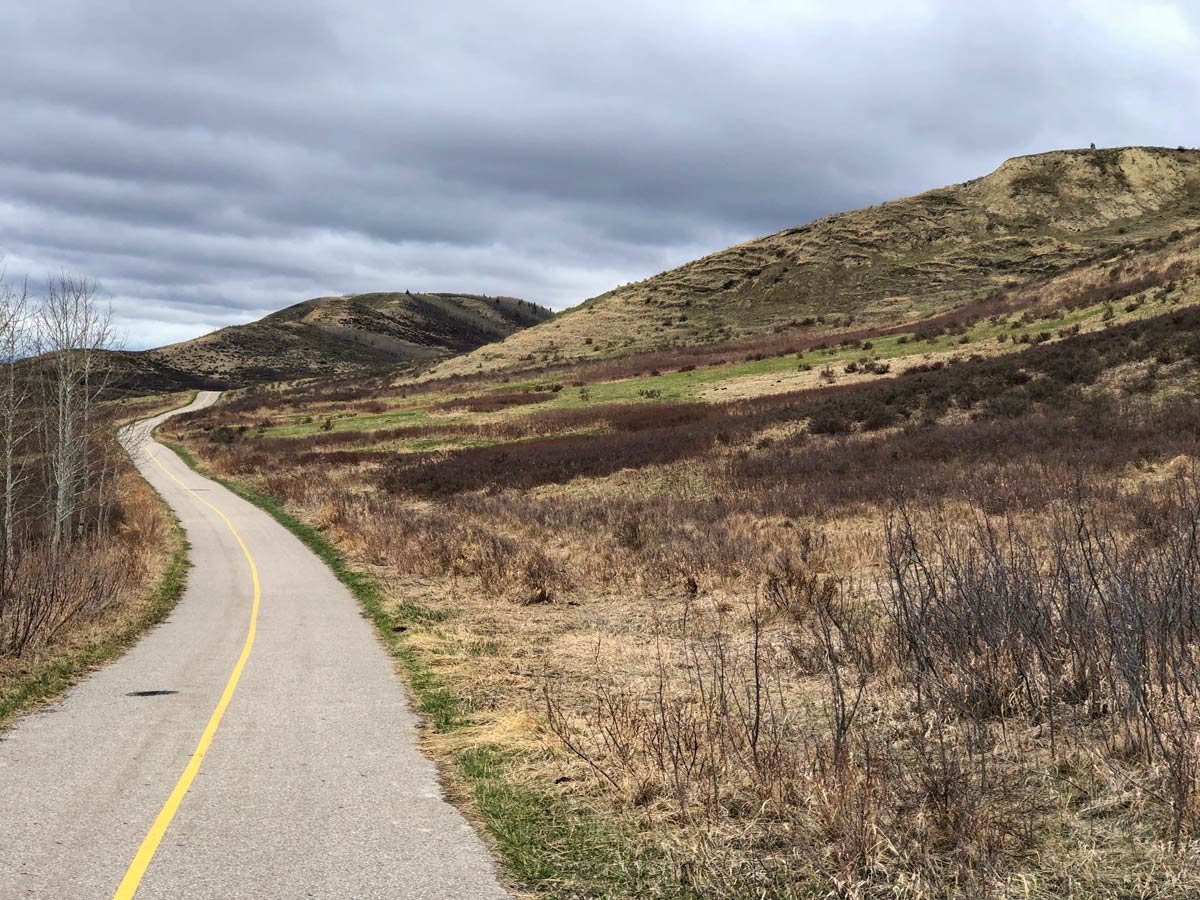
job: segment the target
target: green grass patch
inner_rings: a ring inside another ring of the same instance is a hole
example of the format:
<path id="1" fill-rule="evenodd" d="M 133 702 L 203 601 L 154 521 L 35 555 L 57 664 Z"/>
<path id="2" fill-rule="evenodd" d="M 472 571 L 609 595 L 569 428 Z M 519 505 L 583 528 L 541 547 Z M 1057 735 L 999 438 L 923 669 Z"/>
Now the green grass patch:
<path id="1" fill-rule="evenodd" d="M 565 389 L 556 395 L 551 407 L 575 407 L 621 403 L 687 401 L 697 400 L 705 389 L 716 383 L 749 376 L 791 373 L 801 366 L 810 365 L 815 369 L 843 366 L 847 363 L 864 359 L 888 362 L 958 349 L 970 353 L 972 345 L 1004 335 L 1011 340 L 1048 331 L 1055 337 L 1058 330 L 1100 319 L 1107 305 L 1097 305 L 1037 320 L 1012 328 L 1007 319 L 997 324 L 985 320 L 966 330 L 967 343 L 962 342 L 963 334 L 943 333 L 930 340 L 916 340 L 911 332 L 869 339 L 870 347 L 848 345 L 722 365 L 681 372 L 677 371 L 588 385 L 584 395 L 577 389 Z M 1133 314 L 1120 312 L 1118 307 L 1118 320 L 1132 318 Z M 1009 345 L 1016 349 L 1022 345 L 1015 342 Z"/>
<path id="2" fill-rule="evenodd" d="M 604 433 L 604 429 L 599 427 L 563 431 L 548 432 L 509 439 L 458 439 L 449 437 L 424 439 L 375 445 L 365 449 L 373 451 L 408 453 L 438 450 L 463 449 L 515 445 L 540 440 L 578 436 L 594 436 Z"/>
<path id="3" fill-rule="evenodd" d="M 380 430 L 408 425 L 423 424 L 439 421 L 428 415 L 427 411 L 421 407 L 406 406 L 406 407 L 381 413 L 342 416 L 317 414 L 312 416 L 312 422 L 299 421 L 291 424 L 270 427 L 261 432 L 255 432 L 267 437 L 301 437 L 333 431 L 367 431 Z M 324 429 L 325 421 L 332 419 L 332 428 Z"/>
<path id="4" fill-rule="evenodd" d="M 641 843 L 633 830 L 569 804 L 561 795 L 514 782 L 507 771 L 514 757 L 494 748 L 482 747 L 461 752 L 455 761 L 459 771 L 470 786 L 473 799 L 488 826 L 507 870 L 536 893 L 554 897 L 635 897 L 660 898 L 688 896 L 671 876 L 664 853 Z"/>

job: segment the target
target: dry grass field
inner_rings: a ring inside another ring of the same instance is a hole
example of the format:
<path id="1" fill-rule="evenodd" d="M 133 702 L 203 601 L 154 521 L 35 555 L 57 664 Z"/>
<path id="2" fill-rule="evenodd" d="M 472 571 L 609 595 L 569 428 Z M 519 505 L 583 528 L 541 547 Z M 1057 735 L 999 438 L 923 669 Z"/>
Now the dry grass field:
<path id="1" fill-rule="evenodd" d="M 451 793 L 486 826 L 513 877 L 531 894 L 567 897 L 1184 897 L 1198 892 L 1200 534 L 1200 236 L 1189 219 L 1155 234 L 1119 234 L 1119 214 L 1141 215 L 1160 180 L 1128 171 L 1128 197 L 1077 205 L 1061 227 L 1108 228 L 1113 239 L 1042 269 L 1023 262 L 1024 280 L 988 277 L 960 296 L 916 300 L 890 317 L 868 303 L 849 325 L 800 324 L 597 360 L 538 362 L 505 375 L 447 371 L 421 381 L 380 376 L 237 391 L 211 410 L 174 420 L 166 433 L 205 467 L 289 513 L 380 590 L 376 616 L 429 719 L 427 747 L 443 764 Z M 1017 160 L 1001 172 L 1036 181 L 1038 166 Z M 496 345 L 504 354 L 555 323 Z M 996 186 L 976 181 L 962 191 L 983 196 Z M 1138 165 L 1169 165 L 1153 153 Z"/>

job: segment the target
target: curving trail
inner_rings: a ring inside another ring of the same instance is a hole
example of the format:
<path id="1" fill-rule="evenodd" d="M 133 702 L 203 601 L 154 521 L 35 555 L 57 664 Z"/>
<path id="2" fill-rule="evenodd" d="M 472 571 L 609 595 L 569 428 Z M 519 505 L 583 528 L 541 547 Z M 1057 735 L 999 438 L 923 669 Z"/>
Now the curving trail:
<path id="1" fill-rule="evenodd" d="M 80 683 L 59 704 L 24 718 L 0 737 L 0 897 L 91 898 L 405 898 L 432 900 L 505 897 L 481 840 L 441 793 L 435 769 L 417 750 L 415 721 L 388 658 L 352 597 L 321 561 L 267 514 L 193 471 L 149 435 L 165 417 L 212 404 L 219 395 L 202 391 L 191 406 L 126 428 L 121 437 L 137 466 L 178 514 L 191 544 L 187 591 L 171 616 L 119 660 Z M 129 696 L 135 691 L 172 691 L 158 696 Z"/>

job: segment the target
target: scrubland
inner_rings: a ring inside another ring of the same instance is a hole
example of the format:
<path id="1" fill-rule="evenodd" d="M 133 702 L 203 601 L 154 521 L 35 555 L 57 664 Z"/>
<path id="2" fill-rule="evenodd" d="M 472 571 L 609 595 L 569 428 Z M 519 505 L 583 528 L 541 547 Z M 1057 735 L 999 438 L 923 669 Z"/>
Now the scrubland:
<path id="1" fill-rule="evenodd" d="M 537 366 L 501 379 L 467 375 L 416 382 L 376 377 L 239 391 L 211 409 L 172 420 L 165 433 L 215 473 L 285 506 L 381 585 L 388 629 L 430 720 L 426 746 L 445 763 L 449 791 L 483 821 L 521 890 L 554 896 L 740 897 L 1191 896 L 1199 889 L 1200 768 L 1200 469 L 1200 254 L 1195 233 L 1183 232 L 1090 259 L 1055 276 L 1001 288 L 914 321 L 845 328 L 814 321 L 750 339 L 580 363 Z"/>

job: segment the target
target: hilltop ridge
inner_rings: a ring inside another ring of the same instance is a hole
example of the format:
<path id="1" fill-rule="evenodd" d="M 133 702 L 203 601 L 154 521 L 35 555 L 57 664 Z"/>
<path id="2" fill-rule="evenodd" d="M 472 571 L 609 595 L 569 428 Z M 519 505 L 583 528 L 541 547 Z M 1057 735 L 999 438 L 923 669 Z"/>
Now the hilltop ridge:
<path id="1" fill-rule="evenodd" d="M 146 351 L 117 354 L 116 379 L 119 391 L 162 391 L 183 388 L 216 388 L 312 377 L 347 375 L 469 351 L 549 319 L 553 314 L 544 307 L 519 298 L 449 293 L 414 293 L 405 291 L 319 297 L 297 303 L 248 324 L 230 326 L 190 340 Z"/>
<path id="2" fill-rule="evenodd" d="M 520 369 L 666 348 L 723 342 L 781 330 L 913 321 L 1027 280 L 1047 277 L 1131 245 L 1200 224 L 1200 150 L 1132 147 L 1096 150 L 1061 150 L 1009 159 L 984 177 L 829 217 L 729 247 L 679 267 L 593 297 L 538 326 L 434 367 L 431 374 L 445 376 Z"/>

